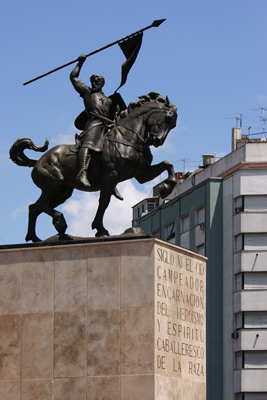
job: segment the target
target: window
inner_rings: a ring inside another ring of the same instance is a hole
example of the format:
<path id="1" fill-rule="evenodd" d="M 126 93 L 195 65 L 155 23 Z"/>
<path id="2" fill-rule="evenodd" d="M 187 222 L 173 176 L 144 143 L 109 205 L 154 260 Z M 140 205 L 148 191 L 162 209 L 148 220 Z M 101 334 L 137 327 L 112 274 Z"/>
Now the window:
<path id="1" fill-rule="evenodd" d="M 157 230 L 152 233 L 152 234 L 154 237 L 160 239 L 160 229 Z"/>
<path id="2" fill-rule="evenodd" d="M 199 246 L 196 246 L 196 252 L 201 255 L 205 256 L 205 244 L 203 244 Z"/>
<path id="3" fill-rule="evenodd" d="M 267 368 L 267 351 L 245 351 L 244 354 L 244 368 L 257 369 Z M 256 333 L 255 335 L 255 341 L 257 340 Z"/>
<path id="4" fill-rule="evenodd" d="M 203 206 L 195 210 L 195 226 L 194 230 L 195 238 L 195 251 L 201 255 L 205 255 L 205 206 Z"/>
<path id="5" fill-rule="evenodd" d="M 244 239 L 243 234 L 240 234 L 234 237 L 234 251 L 235 253 L 240 251 L 244 249 Z"/>
<path id="6" fill-rule="evenodd" d="M 190 227 L 190 219 L 189 214 L 185 216 L 180 219 L 180 232 L 181 234 L 186 232 L 189 231 Z"/>
<path id="7" fill-rule="evenodd" d="M 235 275 L 235 289 L 233 290 L 238 291 L 244 290 L 243 289 L 243 273 L 242 273 Z"/>
<path id="8" fill-rule="evenodd" d="M 246 312 L 240 312 L 235 314 L 235 329 L 243 329 L 241 328 L 250 329 L 266 329 L 267 327 L 267 311 L 250 311 Z"/>
<path id="9" fill-rule="evenodd" d="M 243 211 L 244 211 L 244 196 L 240 196 L 234 199 L 234 215 L 239 213 Z"/>
<path id="10" fill-rule="evenodd" d="M 267 250 L 267 233 L 245 233 L 244 236 L 244 250 L 250 250 L 255 251 L 255 249 L 260 250 Z"/>
<path id="11" fill-rule="evenodd" d="M 189 214 L 187 215 L 186 215 L 181 218 L 180 219 L 180 246 L 185 248 L 190 249 L 190 218 Z"/>
<path id="12" fill-rule="evenodd" d="M 237 395 L 241 397 L 236 397 L 236 400 L 266 400 L 267 398 L 267 393 L 262 392 L 260 393 L 241 393 Z"/>
<path id="13" fill-rule="evenodd" d="M 240 273 L 236 275 L 235 276 L 235 291 L 246 290 L 267 290 L 267 272 L 247 272 L 243 273 Z"/>
<path id="14" fill-rule="evenodd" d="M 244 366 L 244 354 L 242 353 L 245 353 L 241 351 L 236 353 L 235 354 L 235 369 L 239 370 L 243 368 Z"/>
<path id="15" fill-rule="evenodd" d="M 235 314 L 235 328 L 236 330 L 241 329 L 244 327 L 244 322 L 243 318 L 244 314 L 243 312 L 240 312 Z"/>
<path id="16" fill-rule="evenodd" d="M 133 214 L 134 220 L 135 220 L 141 217 L 145 214 L 153 210 L 157 207 L 158 207 L 159 201 L 158 197 L 153 197 L 155 198 L 149 198 L 145 199 L 133 208 Z"/>
<path id="17" fill-rule="evenodd" d="M 173 222 L 165 226 L 165 240 L 171 243 L 175 244 L 176 230 L 176 226 L 175 222 Z"/>
<path id="18" fill-rule="evenodd" d="M 244 312 L 244 328 L 252 329 L 253 328 L 259 328 L 266 329 L 267 327 L 267 312 L 265 311 L 259 312 L 255 311 L 253 312 Z"/>
<path id="19" fill-rule="evenodd" d="M 267 196 L 265 195 L 252 195 L 248 196 L 244 196 L 244 210 L 247 212 L 266 212 L 267 208 Z"/>
<path id="20" fill-rule="evenodd" d="M 203 206 L 197 209 L 196 210 L 195 216 L 196 215 L 195 221 L 196 221 L 195 225 L 199 225 L 205 223 L 205 206 Z"/>
<path id="21" fill-rule="evenodd" d="M 267 367 L 267 351 L 242 351 L 235 353 L 236 365 L 236 369 L 239 370 L 244 368 L 247 369 L 266 369 Z M 255 333 L 255 341 L 257 341 L 257 337 Z"/>
<path id="22" fill-rule="evenodd" d="M 247 290 L 267 290 L 267 272 L 255 272 L 251 273 L 248 272 L 244 273 L 244 289 Z"/>
<path id="23" fill-rule="evenodd" d="M 155 203 L 148 202 L 147 205 L 147 210 L 148 212 L 152 211 L 155 207 Z"/>

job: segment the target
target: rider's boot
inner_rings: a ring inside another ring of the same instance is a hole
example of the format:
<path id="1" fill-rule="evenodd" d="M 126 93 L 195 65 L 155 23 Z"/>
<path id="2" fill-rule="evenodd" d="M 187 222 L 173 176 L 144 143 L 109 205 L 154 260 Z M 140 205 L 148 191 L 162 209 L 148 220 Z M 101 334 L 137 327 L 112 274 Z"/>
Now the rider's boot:
<path id="1" fill-rule="evenodd" d="M 78 158 L 79 158 L 80 169 L 78 174 L 76 178 L 76 181 L 85 188 L 87 189 L 91 188 L 91 185 L 87 177 L 87 170 L 90 162 L 91 156 L 89 153 L 89 149 L 87 148 L 81 148 L 79 152 Z"/>

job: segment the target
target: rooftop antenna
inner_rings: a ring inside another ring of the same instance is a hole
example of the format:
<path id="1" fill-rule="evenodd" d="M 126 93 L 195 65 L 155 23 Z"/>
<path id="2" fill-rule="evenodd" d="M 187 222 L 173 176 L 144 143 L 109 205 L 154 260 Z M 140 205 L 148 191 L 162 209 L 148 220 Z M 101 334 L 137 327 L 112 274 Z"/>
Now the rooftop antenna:
<path id="1" fill-rule="evenodd" d="M 190 162 L 191 160 L 190 159 L 182 158 L 178 160 L 174 163 L 179 162 L 179 163 L 182 162 L 183 164 L 183 175 L 185 172 L 185 167 L 186 163 Z"/>
<path id="2" fill-rule="evenodd" d="M 258 134 L 260 133 L 251 133 L 251 129 L 261 129 L 258 127 L 253 126 L 250 126 L 246 127 L 248 131 L 247 136 L 259 135 Z"/>
<path id="3" fill-rule="evenodd" d="M 238 126 L 238 120 L 239 122 L 239 127 L 242 128 L 243 115 L 242 113 L 238 113 L 239 115 L 239 117 L 229 117 L 224 119 L 236 119 L 236 129 Z"/>
<path id="4" fill-rule="evenodd" d="M 262 122 L 262 137 L 265 138 L 265 124 L 267 120 L 267 118 L 265 116 L 265 111 L 267 111 L 267 108 L 263 107 L 259 107 L 261 108 L 256 108 L 251 110 L 262 110 L 262 116 L 260 116 L 260 118 Z"/>

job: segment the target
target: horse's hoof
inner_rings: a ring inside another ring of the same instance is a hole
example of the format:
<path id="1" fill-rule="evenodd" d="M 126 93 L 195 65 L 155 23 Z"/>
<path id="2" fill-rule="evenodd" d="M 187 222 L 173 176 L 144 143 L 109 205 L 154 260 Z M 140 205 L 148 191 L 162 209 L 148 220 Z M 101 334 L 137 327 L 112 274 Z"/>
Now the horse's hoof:
<path id="1" fill-rule="evenodd" d="M 31 235 L 27 234 L 25 238 L 26 243 L 27 242 L 32 241 L 33 243 L 38 242 L 39 242 L 42 240 L 35 235 Z"/>
<path id="2" fill-rule="evenodd" d="M 160 197 L 163 199 L 164 199 L 169 195 L 171 194 L 173 190 L 176 185 L 177 182 L 176 181 L 168 180 L 164 180 L 159 186 Z"/>
<path id="3" fill-rule="evenodd" d="M 101 229 L 103 230 L 97 231 L 97 234 L 96 232 L 95 237 L 106 237 L 110 236 L 108 231 L 105 229 Z"/>

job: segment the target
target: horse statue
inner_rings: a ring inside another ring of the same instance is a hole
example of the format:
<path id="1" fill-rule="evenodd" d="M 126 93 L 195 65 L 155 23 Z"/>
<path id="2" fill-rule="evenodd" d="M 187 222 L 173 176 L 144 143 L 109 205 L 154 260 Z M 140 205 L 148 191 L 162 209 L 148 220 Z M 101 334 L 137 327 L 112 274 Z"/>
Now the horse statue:
<path id="1" fill-rule="evenodd" d="M 177 112 L 177 107 L 171 104 L 170 100 L 153 91 L 147 95 L 139 97 L 139 101 L 131 102 L 127 109 L 123 111 L 120 119 L 111 126 L 105 136 L 103 153 L 92 152 L 92 158 L 87 173 L 91 186 L 87 191 L 100 191 L 99 204 L 96 215 L 92 223 L 92 229 L 97 229 L 95 237 L 109 236 L 108 232 L 103 225 L 103 216 L 109 204 L 112 194 L 116 193 L 116 185 L 120 182 L 134 178 L 141 184 L 152 180 L 166 170 L 169 176 L 160 184 L 160 196 L 165 199 L 172 191 L 176 183 L 176 179 L 173 166 L 170 162 L 164 161 L 155 165 L 151 165 L 153 158 L 149 147 L 152 145 L 156 147 L 163 145 L 169 131 L 176 126 Z M 59 234 L 65 233 L 67 225 L 63 214 L 55 209 L 58 205 L 62 204 L 71 196 L 74 189 L 83 190 L 75 180 L 79 168 L 76 151 L 72 151 L 74 145 L 58 145 L 48 150 L 48 141 L 42 146 L 37 146 L 29 138 L 23 138 L 15 141 L 10 150 L 10 159 L 19 166 L 33 167 L 32 174 L 32 180 L 41 190 L 41 195 L 37 201 L 29 206 L 28 231 L 25 240 L 35 242 L 40 241 L 35 231 L 37 217 L 42 213 L 46 213 L 52 217 L 53 225 Z M 29 159 L 24 153 L 25 148 L 46 153 L 38 160 Z"/>

